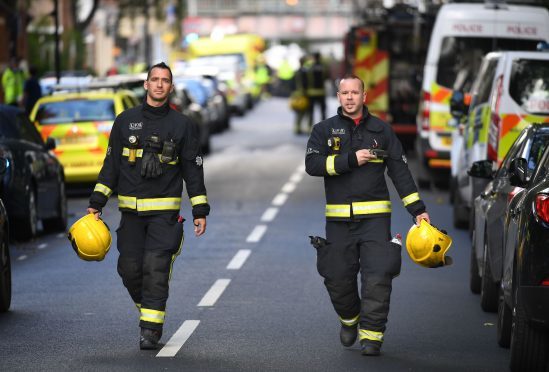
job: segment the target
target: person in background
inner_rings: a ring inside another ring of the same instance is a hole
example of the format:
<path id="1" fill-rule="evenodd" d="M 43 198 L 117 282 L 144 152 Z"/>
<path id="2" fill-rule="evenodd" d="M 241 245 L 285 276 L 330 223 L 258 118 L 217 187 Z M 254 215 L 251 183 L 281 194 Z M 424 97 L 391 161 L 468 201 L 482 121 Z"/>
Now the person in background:
<path id="1" fill-rule="evenodd" d="M 307 86 L 308 82 L 307 75 L 307 71 L 305 66 L 307 60 L 305 56 L 300 58 L 300 67 L 296 72 L 294 77 L 295 83 L 295 91 L 301 95 L 307 97 Z M 296 117 L 295 116 L 294 134 L 299 135 L 303 133 L 302 128 L 302 121 L 308 117 L 309 113 L 309 109 L 303 110 L 295 111 Z"/>
<path id="2" fill-rule="evenodd" d="M 10 105 L 15 106 L 19 106 L 23 97 L 23 91 L 24 77 L 23 73 L 20 68 L 19 70 L 17 57 L 11 57 L 9 66 L 7 67 L 2 75 L 1 83 L 4 94 L 4 103 Z"/>
<path id="3" fill-rule="evenodd" d="M 42 98 L 42 94 L 41 87 L 37 75 L 37 69 L 33 66 L 29 66 L 29 78 L 25 81 L 23 89 L 23 104 L 25 111 L 29 115 L 38 99 Z"/>
<path id="4" fill-rule="evenodd" d="M 321 113 L 321 120 L 326 120 L 326 93 L 325 82 L 328 77 L 326 69 L 322 62 L 320 52 L 313 53 L 313 61 L 312 65 L 308 67 L 307 72 L 308 82 L 307 91 L 307 95 L 309 98 L 309 128 L 312 128 L 314 121 L 314 112 L 315 106 L 319 106 Z"/>

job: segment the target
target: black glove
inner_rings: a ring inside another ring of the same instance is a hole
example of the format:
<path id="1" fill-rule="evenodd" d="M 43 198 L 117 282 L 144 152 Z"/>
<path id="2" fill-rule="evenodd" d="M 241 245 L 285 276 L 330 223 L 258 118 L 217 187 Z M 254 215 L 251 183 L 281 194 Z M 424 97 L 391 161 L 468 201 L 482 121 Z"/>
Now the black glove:
<path id="1" fill-rule="evenodd" d="M 323 238 L 318 236 L 309 236 L 310 240 L 310 244 L 316 249 L 318 249 L 326 245 L 327 243 L 326 239 Z"/>
<path id="2" fill-rule="evenodd" d="M 159 177 L 162 173 L 162 167 L 158 155 L 161 149 L 161 144 L 158 137 L 153 135 L 147 138 L 144 144 L 142 163 L 141 176 L 147 178 L 154 178 Z"/>

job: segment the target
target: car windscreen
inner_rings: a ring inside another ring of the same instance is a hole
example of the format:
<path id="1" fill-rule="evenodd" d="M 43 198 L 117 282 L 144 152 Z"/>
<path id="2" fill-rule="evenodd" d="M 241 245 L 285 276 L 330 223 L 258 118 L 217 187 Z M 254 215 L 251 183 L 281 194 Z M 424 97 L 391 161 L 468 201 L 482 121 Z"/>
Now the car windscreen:
<path id="1" fill-rule="evenodd" d="M 549 115 L 549 60 L 537 60 L 519 59 L 513 61 L 509 86 L 509 93 L 512 99 L 523 109 L 530 114 Z"/>
<path id="2" fill-rule="evenodd" d="M 468 37 L 445 37 L 442 41 L 440 55 L 438 62 L 436 80 L 439 85 L 453 89 L 460 89 L 465 91 L 469 91 L 472 83 L 480 67 L 484 55 L 491 51 L 504 50 L 535 50 L 539 41 L 535 40 L 496 38 Z"/>
<path id="3" fill-rule="evenodd" d="M 10 117 L 1 112 L 0 113 L 0 138 L 16 139 L 20 138 L 20 135 L 18 130 L 16 126 L 15 125 L 15 121 Z"/>
<path id="4" fill-rule="evenodd" d="M 40 104 L 35 120 L 36 120 L 42 125 L 46 125 L 68 123 L 74 123 L 92 121 L 113 121 L 115 117 L 114 103 L 112 99 L 73 99 L 69 100 L 56 102 L 49 102 Z"/>
<path id="5" fill-rule="evenodd" d="M 527 143 L 526 153 L 527 157 L 528 171 L 528 175 L 532 174 L 539 162 L 545 150 L 549 144 L 549 130 L 540 130 L 532 136 L 532 140 Z"/>

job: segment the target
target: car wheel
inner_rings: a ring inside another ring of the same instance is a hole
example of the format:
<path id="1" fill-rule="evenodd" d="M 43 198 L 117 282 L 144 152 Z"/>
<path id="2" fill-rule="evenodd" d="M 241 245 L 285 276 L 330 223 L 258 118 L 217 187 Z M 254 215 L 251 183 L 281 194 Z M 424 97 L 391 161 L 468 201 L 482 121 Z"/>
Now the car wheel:
<path id="1" fill-rule="evenodd" d="M 43 222 L 44 229 L 51 232 L 65 231 L 67 226 L 67 201 L 64 182 L 61 179 L 59 190 L 58 204 L 56 208 L 56 216 L 53 218 L 44 219 Z"/>
<path id="2" fill-rule="evenodd" d="M 503 290 L 500 285 L 499 293 L 498 306 L 497 340 L 498 344 L 504 348 L 509 348 L 511 339 L 512 319 L 512 313 L 510 308 L 505 301 Z"/>
<path id="3" fill-rule="evenodd" d="M 5 312 L 9 309 L 11 302 L 11 268 L 10 255 L 8 241 L 8 233 L 4 232 L 3 238 L 0 244 L 0 313 Z"/>
<path id="4" fill-rule="evenodd" d="M 471 246 L 470 263 L 470 267 L 469 284 L 471 292 L 475 294 L 479 294 L 481 290 L 481 278 L 478 273 L 478 266 L 475 251 L 475 243 L 474 230 L 473 232 L 473 237 Z"/>
<path id="5" fill-rule="evenodd" d="M 546 371 L 549 348 L 549 332 L 546 328 L 537 327 L 528 320 L 520 298 L 517 298 L 514 302 L 514 315 L 512 320 L 512 324 L 511 347 L 510 345 L 511 359 L 510 365 L 512 371 Z"/>
<path id="6" fill-rule="evenodd" d="M 35 192 L 31 189 L 28 196 L 27 203 L 26 207 L 27 207 L 26 215 L 21 219 L 16 222 L 17 229 L 14 229 L 15 235 L 17 239 L 23 240 L 27 240 L 31 239 L 36 236 L 38 228 L 38 223 L 37 208 Z"/>
<path id="7" fill-rule="evenodd" d="M 488 262 L 487 245 L 487 237 L 485 236 L 484 242 L 483 273 L 481 280 L 481 289 L 480 294 L 481 308 L 486 312 L 496 312 L 498 305 L 498 289 L 499 285 L 493 281 L 493 280 L 490 268 L 490 263 Z"/>

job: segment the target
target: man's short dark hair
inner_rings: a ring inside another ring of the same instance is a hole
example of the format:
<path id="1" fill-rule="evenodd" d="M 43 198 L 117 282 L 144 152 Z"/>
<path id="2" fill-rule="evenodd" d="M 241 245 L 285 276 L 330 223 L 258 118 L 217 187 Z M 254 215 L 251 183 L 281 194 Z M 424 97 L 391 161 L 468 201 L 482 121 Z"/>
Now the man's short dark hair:
<path id="1" fill-rule="evenodd" d="M 169 71 L 170 75 L 170 81 L 173 81 L 173 77 L 172 72 L 169 66 L 163 62 L 160 62 L 150 67 L 147 74 L 147 80 L 149 80 L 151 72 L 154 68 L 168 69 L 167 70 Z"/>
<path id="2" fill-rule="evenodd" d="M 352 79 L 356 79 L 360 81 L 363 92 L 365 90 L 365 86 L 363 80 L 355 74 L 349 73 L 347 74 L 346 74 L 340 79 L 339 80 L 338 85 L 338 89 L 339 91 L 339 86 L 342 80 Z"/>

